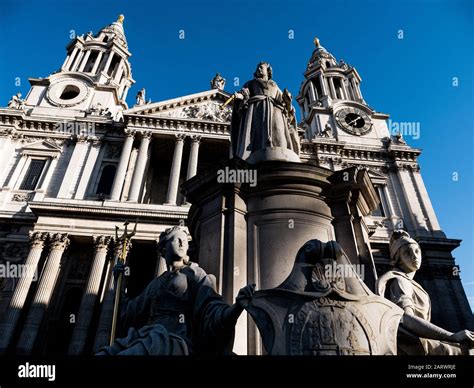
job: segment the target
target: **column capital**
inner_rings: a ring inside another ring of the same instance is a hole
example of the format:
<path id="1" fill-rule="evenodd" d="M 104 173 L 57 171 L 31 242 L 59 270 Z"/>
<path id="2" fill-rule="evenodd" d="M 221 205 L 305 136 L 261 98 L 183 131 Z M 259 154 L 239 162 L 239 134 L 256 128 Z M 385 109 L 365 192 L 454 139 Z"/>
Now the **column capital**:
<path id="1" fill-rule="evenodd" d="M 176 133 L 175 135 L 175 139 L 176 143 L 181 142 L 183 142 L 187 135 L 184 133 Z"/>
<path id="2" fill-rule="evenodd" d="M 87 137 L 87 141 L 91 143 L 92 143 L 93 146 L 98 146 L 102 144 L 102 139 L 98 138 L 100 137 L 90 135 L 90 136 Z"/>
<path id="3" fill-rule="evenodd" d="M 105 250 L 106 252 L 108 249 L 108 247 L 112 239 L 110 236 L 99 235 L 95 235 L 93 236 L 94 250 L 96 252 Z"/>
<path id="4" fill-rule="evenodd" d="M 140 133 L 142 137 L 142 139 L 146 139 L 150 140 L 153 134 L 153 132 L 151 131 L 141 131 Z"/>
<path id="5" fill-rule="evenodd" d="M 50 234 L 50 247 L 51 251 L 54 250 L 65 250 L 69 245 L 70 241 L 67 233 L 53 233 L 55 234 Z"/>
<path id="6" fill-rule="evenodd" d="M 30 246 L 31 248 L 38 247 L 42 248 L 44 245 L 45 241 L 48 236 L 48 233 L 44 232 L 30 231 L 29 234 L 30 242 Z"/>
<path id="7" fill-rule="evenodd" d="M 201 142 L 202 136 L 200 135 L 192 135 L 190 136 L 192 143 L 197 143 L 199 144 Z"/>
<path id="8" fill-rule="evenodd" d="M 89 136 L 83 133 L 76 135 L 74 139 L 76 143 L 86 143 L 89 137 Z"/>
<path id="9" fill-rule="evenodd" d="M 127 137 L 131 137 L 133 138 L 135 136 L 136 132 L 135 130 L 126 128 L 124 129 L 124 133 Z"/>

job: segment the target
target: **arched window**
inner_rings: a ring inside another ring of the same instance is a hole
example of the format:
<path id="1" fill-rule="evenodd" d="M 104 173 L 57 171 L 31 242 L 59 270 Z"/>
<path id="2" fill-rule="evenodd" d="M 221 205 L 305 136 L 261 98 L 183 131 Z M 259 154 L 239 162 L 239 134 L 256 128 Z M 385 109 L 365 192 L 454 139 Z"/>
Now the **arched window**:
<path id="1" fill-rule="evenodd" d="M 116 166 L 114 165 L 106 165 L 102 170 L 101 176 L 97 187 L 96 194 L 110 195 L 111 190 L 115 176 L 116 170 Z"/>
<path id="2" fill-rule="evenodd" d="M 330 61 L 326 61 L 326 66 L 327 68 L 331 67 L 331 65 Z"/>

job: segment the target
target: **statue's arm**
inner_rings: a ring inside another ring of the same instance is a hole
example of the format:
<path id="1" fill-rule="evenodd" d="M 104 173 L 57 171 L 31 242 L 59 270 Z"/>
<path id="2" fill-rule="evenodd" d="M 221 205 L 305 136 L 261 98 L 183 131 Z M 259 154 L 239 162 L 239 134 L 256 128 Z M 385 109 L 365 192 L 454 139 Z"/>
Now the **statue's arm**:
<path id="1" fill-rule="evenodd" d="M 405 313 L 402 317 L 400 325 L 412 333 L 418 336 L 418 337 L 450 342 L 460 343 L 467 342 L 471 347 L 474 343 L 474 333 L 467 330 L 463 330 L 456 333 L 452 333 L 433 324 L 425 320 L 409 314 Z"/>
<path id="2" fill-rule="evenodd" d="M 227 309 L 224 314 L 222 323 L 224 327 L 234 327 L 239 317 L 244 309 L 244 301 L 250 299 L 253 295 L 255 291 L 255 284 L 251 284 L 253 285 L 248 285 L 242 288 L 239 292 L 236 298 L 236 302 Z"/>

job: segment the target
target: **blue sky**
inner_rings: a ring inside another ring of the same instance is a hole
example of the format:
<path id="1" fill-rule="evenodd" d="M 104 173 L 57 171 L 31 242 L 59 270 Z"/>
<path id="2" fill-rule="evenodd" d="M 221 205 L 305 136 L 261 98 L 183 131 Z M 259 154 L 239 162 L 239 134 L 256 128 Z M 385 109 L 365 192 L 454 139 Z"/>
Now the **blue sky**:
<path id="1" fill-rule="evenodd" d="M 133 74 L 136 83 L 127 100 L 132 105 L 137 90 L 145 86 L 148 98 L 156 101 L 207 90 L 212 76 L 218 71 L 229 81 L 225 90 L 234 91 L 231 80 L 239 76 L 241 83 L 250 78 L 258 61 L 267 60 L 273 65 L 275 81 L 296 95 L 313 48 L 313 38 L 318 35 L 323 46 L 339 58 L 356 67 L 363 80 L 362 91 L 367 103 L 378 111 L 389 113 L 394 121 L 421 122 L 421 135 L 419 139 L 406 137 L 408 144 L 424 149 L 420 161 L 423 177 L 441 225 L 448 237 L 463 239 L 463 244 L 453 252 L 462 269 L 461 277 L 472 304 L 474 300 L 473 225 L 473 96 L 473 1 L 356 1 L 264 1 L 199 1 L 151 2 L 123 0 L 107 1 L 22 1 L 0 0 L 0 105 L 6 105 L 11 95 L 19 91 L 26 95 L 28 91 L 28 77 L 45 77 L 62 65 L 71 29 L 78 34 L 97 30 L 115 20 L 120 13 L 126 14 L 124 25 L 130 49 Z M 186 39 L 179 39 L 179 30 L 184 30 Z M 458 87 L 453 86 L 453 77 L 459 78 Z M 15 86 L 15 77 L 20 77 L 21 86 Z M 294 39 L 289 39 L 289 30 L 294 30 Z M 398 39 L 399 30 L 403 30 L 403 39 Z M 458 173 L 458 181 L 453 180 L 453 173 Z"/>

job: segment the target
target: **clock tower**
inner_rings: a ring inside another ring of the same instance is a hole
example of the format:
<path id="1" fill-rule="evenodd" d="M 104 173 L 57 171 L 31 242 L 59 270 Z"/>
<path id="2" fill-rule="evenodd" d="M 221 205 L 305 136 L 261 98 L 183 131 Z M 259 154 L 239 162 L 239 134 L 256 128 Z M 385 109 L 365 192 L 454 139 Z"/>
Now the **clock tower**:
<path id="1" fill-rule="evenodd" d="M 302 114 L 302 121 L 301 125 L 305 131 L 305 138 L 310 139 L 321 137 L 349 143 L 371 145 L 375 146 L 380 145 L 380 139 L 390 136 L 385 120 L 389 117 L 376 112 L 365 103 L 360 88 L 361 78 L 356 69 L 342 60 L 337 62 L 334 56 L 325 49 L 316 37 L 314 41 L 315 47 L 304 74 L 305 78 L 301 86 L 297 100 L 300 106 Z"/>

